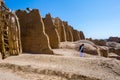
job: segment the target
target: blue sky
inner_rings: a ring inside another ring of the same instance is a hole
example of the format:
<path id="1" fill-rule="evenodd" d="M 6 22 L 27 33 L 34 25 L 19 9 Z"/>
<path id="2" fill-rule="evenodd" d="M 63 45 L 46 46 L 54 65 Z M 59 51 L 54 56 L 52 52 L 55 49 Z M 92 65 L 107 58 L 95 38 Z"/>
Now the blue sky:
<path id="1" fill-rule="evenodd" d="M 68 21 L 69 25 L 73 26 L 73 28 L 79 30 L 79 31 L 83 31 L 86 37 L 88 38 L 90 37 L 96 39 L 96 38 L 98 39 L 103 38 L 101 39 L 108 38 L 110 36 L 119 36 L 120 38 L 120 0 L 13 0 L 5 0 L 6 5 L 12 10 L 22 9 L 26 9 L 28 7 L 34 9 L 32 8 L 36 8 L 40 10 L 40 13 L 43 18 L 47 13 L 51 13 L 52 17 L 58 17 L 65 21 Z"/>

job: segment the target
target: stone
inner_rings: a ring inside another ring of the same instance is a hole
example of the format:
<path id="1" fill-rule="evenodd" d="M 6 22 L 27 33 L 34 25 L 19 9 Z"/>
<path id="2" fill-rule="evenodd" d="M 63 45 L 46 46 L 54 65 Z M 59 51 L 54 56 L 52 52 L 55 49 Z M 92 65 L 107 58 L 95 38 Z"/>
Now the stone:
<path id="1" fill-rule="evenodd" d="M 59 44 L 60 40 L 59 35 L 55 26 L 53 23 L 52 18 L 50 14 L 47 14 L 45 18 L 43 18 L 43 20 L 45 27 L 45 31 L 49 38 L 49 40 L 51 48 L 55 49 L 53 48 L 59 48 Z"/>
<path id="2" fill-rule="evenodd" d="M 107 42 L 106 44 L 108 48 L 109 46 L 109 51 L 115 53 L 120 56 L 120 43 L 114 42 Z"/>
<path id="3" fill-rule="evenodd" d="M 109 37 L 108 41 L 111 41 L 120 43 L 120 37 Z"/>
<path id="4" fill-rule="evenodd" d="M 106 41 L 101 39 L 101 40 L 96 39 L 94 40 L 90 40 L 97 45 L 102 46 L 106 46 Z"/>
<path id="5" fill-rule="evenodd" d="M 45 29 L 43 21 L 38 9 L 34 9 L 29 12 L 24 11 L 26 10 L 17 10 L 16 13 L 19 19 L 21 32 L 21 40 L 22 44 L 23 52 L 31 53 L 46 54 L 53 54 L 53 50 L 52 52 L 51 48 L 49 44 L 49 40 L 47 39 L 49 39 L 46 33 L 45 34 Z"/>
<path id="6" fill-rule="evenodd" d="M 104 57 L 108 57 L 109 49 L 108 47 L 104 46 L 99 46 L 99 48 L 100 56 Z"/>
<path id="7" fill-rule="evenodd" d="M 108 46 L 109 50 L 109 53 L 115 53 L 115 48 L 109 47 Z"/>
<path id="8" fill-rule="evenodd" d="M 115 53 L 120 56 L 120 49 L 115 49 Z"/>

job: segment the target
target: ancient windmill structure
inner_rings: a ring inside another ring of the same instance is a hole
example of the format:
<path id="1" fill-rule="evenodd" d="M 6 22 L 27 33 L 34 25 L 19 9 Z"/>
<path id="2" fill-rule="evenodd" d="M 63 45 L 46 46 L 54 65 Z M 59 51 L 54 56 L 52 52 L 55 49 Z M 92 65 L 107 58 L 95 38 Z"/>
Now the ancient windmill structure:
<path id="1" fill-rule="evenodd" d="M 3 1 L 4 0 L 0 0 L 0 51 L 3 59 L 7 57 L 8 56 L 13 55 L 17 55 L 22 52 L 21 45 L 20 32 L 20 28 L 17 16 L 16 17 L 15 13 L 11 12 L 5 5 Z"/>

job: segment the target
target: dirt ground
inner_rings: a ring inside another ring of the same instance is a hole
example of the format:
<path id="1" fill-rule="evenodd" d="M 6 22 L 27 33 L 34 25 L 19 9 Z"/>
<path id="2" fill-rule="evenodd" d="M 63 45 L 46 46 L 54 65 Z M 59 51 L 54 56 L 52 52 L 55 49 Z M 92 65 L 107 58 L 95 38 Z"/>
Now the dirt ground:
<path id="1" fill-rule="evenodd" d="M 79 52 L 75 51 L 76 50 L 62 49 L 54 49 L 53 52 L 57 54 L 55 55 L 35 54 L 31 54 L 25 53 L 21 54 L 18 56 L 11 56 L 4 60 L 0 60 L 0 80 L 120 80 L 120 60 L 119 60 L 115 58 L 105 58 L 103 57 L 86 54 L 85 53 L 85 57 L 79 57 Z M 118 56 L 112 53 L 111 53 L 112 56 Z"/>

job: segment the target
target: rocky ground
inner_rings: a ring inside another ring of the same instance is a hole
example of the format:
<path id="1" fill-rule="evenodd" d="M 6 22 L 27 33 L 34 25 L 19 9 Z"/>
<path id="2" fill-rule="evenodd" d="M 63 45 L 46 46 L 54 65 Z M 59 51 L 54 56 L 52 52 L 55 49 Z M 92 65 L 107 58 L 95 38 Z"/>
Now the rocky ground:
<path id="1" fill-rule="evenodd" d="M 12 56 L 4 60 L 0 60 L 0 80 L 120 80 L 120 60 L 115 58 L 105 58 L 103 57 L 86 54 L 85 53 L 85 57 L 79 57 L 79 52 L 75 51 L 76 50 L 64 49 L 53 49 L 54 53 L 56 53 L 56 55 L 52 55 L 36 54 L 31 54 L 25 53 L 21 54 L 18 56 Z M 113 53 L 111 53 L 111 56 L 118 56 Z"/>

